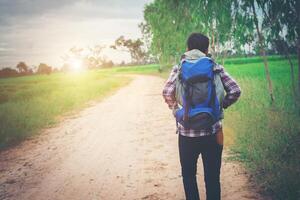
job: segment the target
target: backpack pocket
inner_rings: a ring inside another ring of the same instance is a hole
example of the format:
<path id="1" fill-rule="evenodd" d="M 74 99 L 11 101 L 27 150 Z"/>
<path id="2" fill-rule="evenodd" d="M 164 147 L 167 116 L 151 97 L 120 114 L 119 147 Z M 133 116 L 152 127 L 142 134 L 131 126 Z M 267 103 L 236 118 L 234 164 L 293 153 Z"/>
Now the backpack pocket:
<path id="1" fill-rule="evenodd" d="M 210 108 L 194 108 L 189 111 L 189 115 L 187 120 L 185 122 L 184 119 L 184 109 L 179 109 L 176 113 L 176 121 L 181 124 L 184 128 L 189 129 L 199 130 L 202 129 L 211 129 L 212 125 L 216 122 L 216 120 L 213 114 L 213 110 Z"/>
<path id="2" fill-rule="evenodd" d="M 192 105 L 202 104 L 208 99 L 209 93 L 208 91 L 209 83 L 208 81 L 204 82 L 199 82 L 194 84 L 190 86 L 189 91 L 190 89 L 189 93 L 191 94 L 191 101 Z"/>
<path id="3" fill-rule="evenodd" d="M 194 116 L 189 118 L 187 124 L 188 127 L 190 127 L 190 129 L 198 130 L 201 129 L 210 129 L 214 123 L 214 121 L 213 117 L 210 113 L 204 112 L 200 113 L 198 113 L 198 114 Z"/>

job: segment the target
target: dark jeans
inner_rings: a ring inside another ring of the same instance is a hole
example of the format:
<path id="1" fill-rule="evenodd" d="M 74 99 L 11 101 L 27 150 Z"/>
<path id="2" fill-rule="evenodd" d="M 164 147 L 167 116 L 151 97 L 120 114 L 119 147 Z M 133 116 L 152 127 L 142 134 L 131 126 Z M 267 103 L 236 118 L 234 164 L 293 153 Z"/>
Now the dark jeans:
<path id="1" fill-rule="evenodd" d="M 220 200 L 220 174 L 221 162 L 223 146 L 218 144 L 216 141 L 215 135 L 210 136 L 196 137 L 195 138 L 182 136 L 179 133 L 179 147 L 180 161 L 182 169 L 182 174 L 185 193 L 187 200 L 199 200 L 199 194 L 198 190 L 196 177 L 197 167 L 197 161 L 200 153 L 201 154 L 203 163 L 204 171 L 204 177 L 206 190 L 206 194 L 207 200 Z"/>

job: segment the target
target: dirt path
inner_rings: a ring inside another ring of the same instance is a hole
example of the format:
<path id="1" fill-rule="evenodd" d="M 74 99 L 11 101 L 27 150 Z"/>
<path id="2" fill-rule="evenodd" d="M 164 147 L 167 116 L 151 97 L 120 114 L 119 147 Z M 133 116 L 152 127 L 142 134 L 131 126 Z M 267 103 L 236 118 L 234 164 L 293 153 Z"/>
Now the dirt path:
<path id="1" fill-rule="evenodd" d="M 58 200 L 56 199 L 89 200 L 95 199 L 104 200 L 129 200 L 140 199 L 144 200 L 171 199 L 184 199 L 182 184 L 180 174 L 180 168 L 174 122 L 167 107 L 164 103 L 160 94 L 164 81 L 158 77 L 144 76 L 137 76 L 132 83 L 120 90 L 112 96 L 84 110 L 74 117 L 66 120 L 54 128 L 48 129 L 41 135 L 25 142 L 12 149 L 0 153 L 0 199 Z M 247 199 L 262 199 L 250 185 L 244 172 L 238 164 L 232 162 L 224 161 L 222 167 L 222 199 L 238 200 Z M 201 197 L 205 200 L 202 167 L 199 164 L 198 175 Z"/>

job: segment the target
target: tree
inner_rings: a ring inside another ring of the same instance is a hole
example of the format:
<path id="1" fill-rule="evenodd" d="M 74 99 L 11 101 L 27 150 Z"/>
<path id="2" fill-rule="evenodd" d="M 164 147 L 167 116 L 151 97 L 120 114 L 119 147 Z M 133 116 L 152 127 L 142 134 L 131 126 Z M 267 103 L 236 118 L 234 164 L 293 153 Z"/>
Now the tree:
<path id="1" fill-rule="evenodd" d="M 18 71 L 14 69 L 12 69 L 8 67 L 1 69 L 0 72 L 0 77 L 11 77 L 18 76 Z"/>
<path id="2" fill-rule="evenodd" d="M 274 44 L 275 49 L 281 54 L 285 56 L 288 60 L 290 64 L 291 71 L 292 89 L 295 96 L 296 93 L 294 75 L 294 66 L 292 61 L 290 55 L 296 53 L 296 48 L 292 48 L 297 46 L 297 38 L 299 38 L 299 25 L 297 25 L 300 21 L 299 13 L 300 11 L 299 5 L 300 7 L 299 1 L 293 0 L 286 1 L 276 0 L 268 1 L 270 0 L 262 0 L 257 2 L 258 6 L 260 7 L 264 15 L 262 25 L 268 30 L 266 35 L 266 39 L 269 43 Z M 299 85 L 300 83 L 300 74 L 299 76 Z M 298 1 L 298 6 L 296 5 Z"/>
<path id="3" fill-rule="evenodd" d="M 70 68 L 70 66 L 74 60 L 81 61 L 82 63 L 82 67 L 90 69 L 99 68 L 103 65 L 106 61 L 103 55 L 103 50 L 107 47 L 103 45 L 96 45 L 92 47 L 87 47 L 83 48 L 79 47 L 72 47 L 62 58 L 64 62 L 63 70 L 61 71 L 68 71 Z"/>
<path id="4" fill-rule="evenodd" d="M 186 1 L 170 0 L 156 0 L 151 3 L 147 4 L 144 11 L 144 20 L 142 32 L 146 37 L 151 37 L 151 42 L 150 49 L 151 53 L 158 57 L 160 63 L 170 64 L 171 63 L 178 62 L 181 54 L 185 51 L 186 47 L 185 41 L 189 34 L 193 32 L 200 32 L 205 34 L 210 37 L 211 45 L 211 51 L 214 56 L 215 57 L 219 56 L 227 41 L 231 41 L 232 27 L 232 1 L 225 0 L 220 3 L 219 1 L 193 0 Z"/>
<path id="5" fill-rule="evenodd" d="M 151 45 L 152 37 L 151 30 L 148 24 L 144 22 L 142 22 L 137 26 L 140 28 L 142 35 L 142 39 L 141 39 L 144 44 L 146 51 L 145 49 L 146 56 L 145 54 L 145 59 L 146 63 L 157 63 L 158 59 L 156 55 L 154 55 L 151 51 Z"/>
<path id="6" fill-rule="evenodd" d="M 271 102 L 274 101 L 273 85 L 271 80 L 266 52 L 269 45 L 276 42 L 276 40 L 282 40 L 289 46 L 293 45 L 298 47 L 298 62 L 299 72 L 298 76 L 299 82 L 299 92 L 300 90 L 300 28 L 299 24 L 300 20 L 300 1 L 296 0 L 283 1 L 277 0 L 235 0 L 231 1 L 227 0 L 221 2 L 216 0 L 191 0 L 187 1 L 171 0 L 155 0 L 145 6 L 144 15 L 145 22 L 140 25 L 144 37 L 151 38 L 151 42 L 150 49 L 153 54 L 158 57 L 160 63 L 173 63 L 179 59 L 179 55 L 185 51 L 185 41 L 188 35 L 192 32 L 202 32 L 210 37 L 211 45 L 211 51 L 214 57 L 218 57 L 221 52 L 225 52 L 222 57 L 226 56 L 226 44 L 229 48 L 233 45 L 238 52 L 245 51 L 246 44 L 249 48 L 248 52 L 252 51 L 251 48 L 260 53 L 263 60 L 266 78 Z M 287 54 L 290 63 L 292 74 L 294 70 L 292 62 Z"/>
<path id="7" fill-rule="evenodd" d="M 26 74 L 27 73 L 29 68 L 26 64 L 25 62 L 19 62 L 16 67 L 18 69 L 19 73 Z"/>
<path id="8" fill-rule="evenodd" d="M 40 63 L 39 67 L 38 65 L 37 73 L 40 74 L 47 74 L 47 75 L 51 74 L 52 70 L 52 67 L 47 65 L 48 64 L 42 63 Z"/>
<path id="9" fill-rule="evenodd" d="M 261 55 L 263 58 L 265 71 L 266 77 L 268 82 L 269 90 L 270 97 L 272 102 L 274 102 L 273 86 L 272 83 L 270 76 L 269 68 L 267 59 L 265 51 L 264 42 L 263 34 L 262 34 L 258 23 L 258 19 L 257 17 L 255 4 L 254 0 L 249 0 L 250 4 L 253 15 L 253 21 L 255 25 L 258 37 L 260 47 Z M 246 2 L 245 5 L 247 5 Z"/>
<path id="10" fill-rule="evenodd" d="M 110 68 L 114 66 L 114 65 L 113 61 L 109 60 L 109 61 L 106 60 L 102 63 L 101 67 L 106 68 Z"/>
<path id="11" fill-rule="evenodd" d="M 266 47 L 270 44 L 275 44 L 275 46 L 285 48 L 284 53 L 290 62 L 292 82 L 294 74 L 293 64 L 291 61 L 289 54 L 289 49 L 294 49 L 288 46 L 296 46 L 296 42 L 299 37 L 300 31 L 299 20 L 300 22 L 300 5 L 299 1 L 295 0 L 284 1 L 276 0 L 240 0 L 235 2 L 235 19 L 241 19 L 239 24 L 239 29 L 235 29 L 238 31 L 242 25 L 244 33 L 246 29 L 250 34 L 252 30 L 256 29 L 256 37 L 253 39 L 258 38 L 258 46 L 264 61 L 266 76 L 268 83 L 270 96 L 272 101 L 274 100 L 272 84 L 269 73 L 268 64 L 266 56 Z M 299 90 L 300 88 L 300 72 L 299 74 Z M 300 56 L 299 55 L 298 64 L 300 60 Z M 280 41 L 281 44 L 279 45 L 278 41 Z"/>
<path id="12" fill-rule="evenodd" d="M 150 26 L 146 23 L 145 22 L 141 22 L 138 26 L 140 28 L 142 35 L 142 40 L 144 44 L 148 51 L 151 47 L 151 41 L 152 39 Z"/>
<path id="13" fill-rule="evenodd" d="M 125 37 L 123 36 L 119 36 L 121 37 L 117 38 L 114 45 L 111 45 L 111 48 L 114 49 L 118 50 L 125 51 L 129 52 L 133 61 L 134 62 L 138 64 L 145 63 L 146 53 L 143 48 L 143 43 L 140 38 L 135 40 L 129 39 L 125 39 Z"/>
<path id="14" fill-rule="evenodd" d="M 102 56 L 103 51 L 105 48 L 105 46 L 101 45 L 97 45 L 93 47 L 91 48 L 92 47 L 87 48 L 89 49 L 89 53 L 86 57 L 86 59 L 88 63 L 88 68 L 92 69 L 93 68 L 97 68 L 101 66 L 104 62 L 103 55 Z"/>
<path id="15" fill-rule="evenodd" d="M 294 43 L 297 48 L 298 60 L 298 89 L 300 94 L 300 24 L 300 1 L 298 0 L 281 1 L 279 0 L 272 0 L 272 2 L 270 5 L 272 11 L 275 10 L 280 13 L 276 18 L 286 29 L 287 32 L 286 37 L 287 41 L 290 42 Z M 270 13 L 271 15 L 271 10 Z"/>

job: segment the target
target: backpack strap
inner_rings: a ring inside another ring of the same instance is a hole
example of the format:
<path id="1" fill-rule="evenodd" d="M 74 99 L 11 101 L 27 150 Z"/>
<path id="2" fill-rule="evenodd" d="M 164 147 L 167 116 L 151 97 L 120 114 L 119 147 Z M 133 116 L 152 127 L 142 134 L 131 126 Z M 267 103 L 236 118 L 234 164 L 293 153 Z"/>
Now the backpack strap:
<path id="1" fill-rule="evenodd" d="M 180 82 L 181 80 L 181 71 L 182 63 L 180 62 L 179 61 L 177 75 L 177 80 L 178 78 Z M 175 116 L 176 124 L 176 134 L 179 134 L 179 123 L 176 116 L 176 114 L 173 110 Z"/>
<path id="2" fill-rule="evenodd" d="M 183 85 L 183 82 L 181 75 L 181 72 L 182 64 L 184 60 L 181 60 L 179 64 L 178 65 L 178 78 L 181 83 L 182 87 L 183 86 L 184 90 L 183 97 L 182 95 L 183 105 L 182 105 L 184 108 L 184 115 L 183 117 L 184 121 L 188 121 L 189 116 L 188 115 L 190 107 L 190 102 L 191 104 L 190 100 L 191 96 L 190 91 L 189 93 L 190 88 L 187 82 L 186 81 Z M 176 122 L 178 128 L 178 123 L 176 120 Z"/>
<path id="3" fill-rule="evenodd" d="M 212 85 L 211 90 L 212 94 L 211 92 L 211 97 L 209 102 L 209 106 L 213 108 L 215 107 L 213 106 L 215 102 L 216 96 L 216 87 L 214 79 L 212 80 L 211 81 Z"/>
<path id="4" fill-rule="evenodd" d="M 189 84 L 187 83 L 183 85 L 185 86 L 184 90 L 184 98 L 183 96 L 184 104 L 184 117 L 183 119 L 185 122 L 188 121 L 189 116 L 188 115 L 190 107 L 191 101 L 191 95 L 189 90 L 190 90 Z"/>

